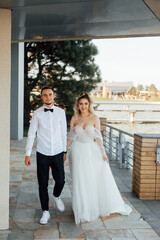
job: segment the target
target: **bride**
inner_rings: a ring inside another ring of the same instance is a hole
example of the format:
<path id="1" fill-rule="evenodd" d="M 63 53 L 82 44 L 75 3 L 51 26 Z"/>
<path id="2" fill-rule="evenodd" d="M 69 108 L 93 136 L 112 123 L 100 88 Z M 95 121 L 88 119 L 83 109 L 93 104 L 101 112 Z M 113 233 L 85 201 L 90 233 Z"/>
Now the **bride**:
<path id="1" fill-rule="evenodd" d="M 71 166 L 72 184 L 73 191 L 72 202 L 72 206 L 74 214 L 75 219 L 75 223 L 78 224 L 81 222 L 90 221 L 96 220 L 99 216 L 104 217 L 109 215 L 112 213 L 119 213 L 125 215 L 129 215 L 132 210 L 131 207 L 125 204 L 118 189 L 113 176 L 109 165 L 109 161 L 104 149 L 102 137 L 100 131 L 100 122 L 98 116 L 95 115 L 92 106 L 93 103 L 92 100 L 87 93 L 81 93 L 78 97 L 74 109 L 75 113 L 71 120 L 70 127 L 70 131 L 68 137 L 68 149 L 70 162 Z"/>

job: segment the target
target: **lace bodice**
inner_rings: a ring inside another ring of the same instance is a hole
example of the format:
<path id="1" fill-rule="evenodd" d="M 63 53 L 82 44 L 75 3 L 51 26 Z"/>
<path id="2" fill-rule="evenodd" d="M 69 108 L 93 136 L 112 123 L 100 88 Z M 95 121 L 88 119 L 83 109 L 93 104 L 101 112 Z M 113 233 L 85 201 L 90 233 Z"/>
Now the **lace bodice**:
<path id="1" fill-rule="evenodd" d="M 81 142 L 87 143 L 88 142 L 93 142 L 98 136 L 98 138 L 102 138 L 101 135 L 100 131 L 93 126 L 92 125 L 88 125 L 84 128 L 81 127 L 83 126 L 77 125 L 70 131 L 70 132 L 68 136 L 68 140 L 69 139 L 72 141 L 76 141 L 74 140 Z"/>
<path id="2" fill-rule="evenodd" d="M 70 147 L 73 141 L 77 141 L 83 143 L 87 143 L 95 141 L 99 146 L 101 150 L 103 156 L 106 156 L 105 151 L 103 145 L 103 141 L 101 133 L 98 129 L 91 125 L 87 125 L 84 129 L 82 126 L 78 125 L 77 125 L 73 128 L 72 128 L 68 135 L 67 139 L 67 147 L 68 151 L 70 151 Z"/>
<path id="3" fill-rule="evenodd" d="M 75 132 L 75 138 L 74 140 L 81 142 L 93 142 L 94 140 L 94 136 L 95 128 L 93 126 L 89 125 L 84 128 L 84 129 L 79 125 L 77 125 L 74 130 Z"/>

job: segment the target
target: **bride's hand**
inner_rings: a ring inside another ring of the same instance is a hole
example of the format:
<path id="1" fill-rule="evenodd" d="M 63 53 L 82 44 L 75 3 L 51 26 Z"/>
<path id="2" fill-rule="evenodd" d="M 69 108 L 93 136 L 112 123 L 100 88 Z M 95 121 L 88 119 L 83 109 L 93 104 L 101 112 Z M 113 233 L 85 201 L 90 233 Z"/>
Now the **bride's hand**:
<path id="1" fill-rule="evenodd" d="M 103 156 L 103 160 L 109 162 L 109 160 L 107 156 Z"/>

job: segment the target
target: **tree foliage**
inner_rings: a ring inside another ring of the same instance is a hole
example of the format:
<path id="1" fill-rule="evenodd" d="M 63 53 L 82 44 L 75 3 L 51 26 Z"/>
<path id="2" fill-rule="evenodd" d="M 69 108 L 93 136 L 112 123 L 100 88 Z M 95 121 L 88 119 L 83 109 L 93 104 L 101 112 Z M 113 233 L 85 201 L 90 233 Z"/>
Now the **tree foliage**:
<path id="1" fill-rule="evenodd" d="M 136 94 L 137 90 L 136 87 L 132 86 L 128 92 L 128 93 L 132 95 Z"/>
<path id="2" fill-rule="evenodd" d="M 149 91 L 157 92 L 157 89 L 155 85 L 153 84 L 152 83 L 149 87 Z"/>
<path id="3" fill-rule="evenodd" d="M 144 86 L 141 84 L 139 84 L 137 88 L 138 91 L 143 91 L 144 90 Z"/>
<path id="4" fill-rule="evenodd" d="M 56 95 L 56 104 L 66 109 L 68 114 L 69 115 L 73 113 L 73 104 L 74 106 L 76 95 L 83 91 L 89 92 L 95 87 L 97 83 L 101 81 L 100 72 L 98 67 L 95 63 L 94 57 L 98 53 L 97 49 L 90 40 L 79 40 L 77 41 L 68 41 L 25 43 L 25 126 L 28 126 L 29 122 L 29 118 L 30 111 L 34 109 L 41 104 L 40 101 L 40 97 L 38 97 L 34 94 L 30 95 L 30 94 L 35 88 L 39 89 L 43 86 L 52 86 Z"/>
<path id="5" fill-rule="evenodd" d="M 145 87 L 145 91 L 148 91 L 149 90 L 149 86 L 147 84 Z"/>
<path id="6" fill-rule="evenodd" d="M 152 83 L 149 87 L 149 89 L 148 89 L 151 96 L 153 97 L 157 97 L 157 93 L 158 91 L 155 85 L 153 84 Z"/>

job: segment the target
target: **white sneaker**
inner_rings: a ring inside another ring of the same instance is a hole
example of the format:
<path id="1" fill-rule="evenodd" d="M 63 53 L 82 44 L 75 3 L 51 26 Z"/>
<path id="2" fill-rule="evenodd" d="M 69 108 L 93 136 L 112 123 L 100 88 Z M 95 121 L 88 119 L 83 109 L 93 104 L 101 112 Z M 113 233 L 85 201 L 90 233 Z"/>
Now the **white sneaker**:
<path id="1" fill-rule="evenodd" d="M 62 212 L 66 209 L 65 208 L 64 204 L 60 198 L 61 197 L 55 197 L 53 194 L 53 199 L 56 205 L 57 209 L 61 212 Z"/>
<path id="2" fill-rule="evenodd" d="M 50 219 L 50 215 L 49 211 L 43 211 L 43 214 L 40 220 L 40 224 L 47 224 L 49 219 Z"/>

